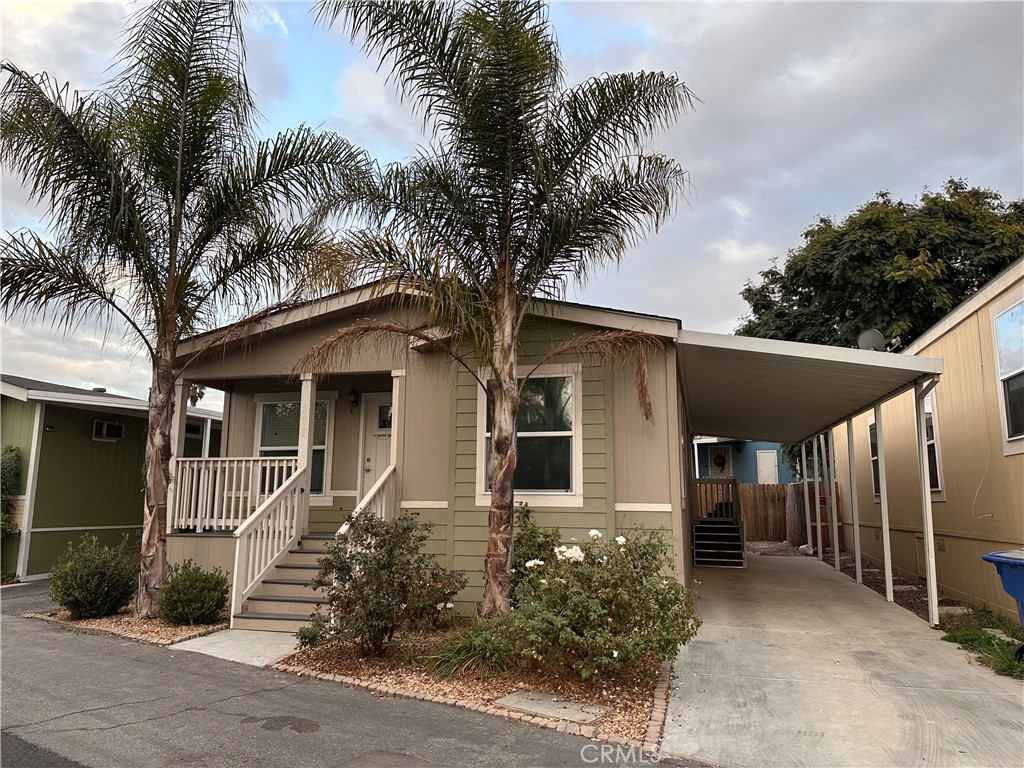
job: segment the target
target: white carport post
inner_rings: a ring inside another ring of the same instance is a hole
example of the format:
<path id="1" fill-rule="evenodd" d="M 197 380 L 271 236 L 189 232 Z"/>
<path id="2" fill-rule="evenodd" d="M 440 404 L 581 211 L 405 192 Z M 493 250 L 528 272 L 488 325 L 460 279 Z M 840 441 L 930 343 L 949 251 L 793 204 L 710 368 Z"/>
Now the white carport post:
<path id="1" fill-rule="evenodd" d="M 805 507 L 805 517 L 807 536 L 807 545 L 810 551 L 813 551 L 814 544 L 811 529 L 811 519 L 809 489 L 809 482 L 807 468 L 806 441 L 801 443 L 801 473 L 803 486 Z"/>
<path id="2" fill-rule="evenodd" d="M 301 392 L 299 426 L 298 443 L 298 465 L 299 471 L 305 470 L 307 474 L 305 491 L 307 498 L 307 503 L 301 505 L 302 511 L 302 519 L 298 521 L 298 530 L 303 533 L 308 526 L 308 498 L 310 492 L 313 449 L 315 437 L 315 425 L 316 381 L 313 373 L 302 373 L 301 378 Z"/>
<path id="3" fill-rule="evenodd" d="M 894 602 L 893 589 L 889 517 L 886 472 L 884 432 L 883 428 L 881 404 L 877 404 L 874 408 L 878 460 L 879 486 L 881 509 L 882 535 L 885 577 L 886 597 L 888 602 Z"/>
<path id="4" fill-rule="evenodd" d="M 929 623 L 934 627 L 938 626 L 938 605 L 935 556 L 934 549 L 934 533 L 930 470 L 927 452 L 927 426 L 924 400 L 938 382 L 933 378 L 930 382 L 923 384 L 919 383 L 915 387 L 915 411 L 917 426 L 918 450 L 921 488 L 927 595 L 929 615 Z"/>
<path id="5" fill-rule="evenodd" d="M 831 430 L 822 434 L 823 450 L 823 467 L 825 476 L 830 525 L 830 535 L 833 547 L 834 570 L 840 570 L 839 559 L 837 511 L 835 496 L 835 481 L 834 444 L 831 434 Z"/>
<path id="6" fill-rule="evenodd" d="M 855 456 L 853 422 L 852 418 L 846 421 L 848 449 L 848 464 L 850 484 L 850 503 L 852 514 L 855 566 L 856 579 L 857 583 L 863 583 L 861 559 L 861 546 L 859 520 L 859 512 L 857 496 L 857 479 L 855 467 Z"/>
<path id="7" fill-rule="evenodd" d="M 821 520 L 820 497 L 819 474 L 819 449 L 817 435 L 812 439 L 813 453 L 814 495 L 816 540 L 817 560 L 823 561 L 823 548 L 821 538 Z"/>

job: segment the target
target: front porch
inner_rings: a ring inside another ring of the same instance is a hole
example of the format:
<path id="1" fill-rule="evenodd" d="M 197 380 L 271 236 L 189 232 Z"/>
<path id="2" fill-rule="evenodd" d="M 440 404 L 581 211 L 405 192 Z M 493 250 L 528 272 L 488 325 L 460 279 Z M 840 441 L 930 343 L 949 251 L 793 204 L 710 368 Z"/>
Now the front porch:
<path id="1" fill-rule="evenodd" d="M 247 625 L 262 628 L 293 631 L 309 613 L 318 598 L 305 586 L 316 572 L 317 553 L 333 538 L 346 516 L 354 511 L 384 516 L 394 511 L 398 452 L 393 420 L 395 399 L 404 371 L 293 378 L 277 377 L 179 382 L 179 403 L 193 382 L 225 390 L 224 458 L 173 458 L 167 517 L 168 551 L 172 563 L 191 558 L 209 567 L 217 566 L 231 574 L 231 626 Z M 174 424 L 180 439 L 181 424 Z"/>

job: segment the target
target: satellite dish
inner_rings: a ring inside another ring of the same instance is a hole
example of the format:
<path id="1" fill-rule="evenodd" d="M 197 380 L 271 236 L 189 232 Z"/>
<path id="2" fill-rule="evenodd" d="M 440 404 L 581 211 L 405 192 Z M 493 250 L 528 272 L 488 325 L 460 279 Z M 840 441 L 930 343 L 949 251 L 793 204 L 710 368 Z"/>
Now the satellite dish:
<path id="1" fill-rule="evenodd" d="M 863 350 L 885 351 L 886 343 L 882 334 L 877 329 L 868 329 L 860 333 L 857 339 L 857 347 Z"/>

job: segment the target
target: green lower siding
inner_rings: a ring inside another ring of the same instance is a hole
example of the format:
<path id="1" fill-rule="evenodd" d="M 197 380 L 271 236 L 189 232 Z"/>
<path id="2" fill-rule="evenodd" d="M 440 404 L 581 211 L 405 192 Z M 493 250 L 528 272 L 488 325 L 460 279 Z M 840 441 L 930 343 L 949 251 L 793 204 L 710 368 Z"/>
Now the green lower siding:
<path id="1" fill-rule="evenodd" d="M 21 537 L 21 534 L 13 534 L 3 538 L 0 544 L 0 571 L 7 573 L 16 573 L 17 569 L 17 561 Z"/>
<path id="2" fill-rule="evenodd" d="M 34 530 L 31 535 L 28 565 L 27 571 L 29 575 L 35 575 L 48 573 L 61 553 L 66 549 L 69 542 L 76 544 L 80 541 L 83 535 L 95 535 L 101 544 L 111 546 L 119 544 L 127 533 L 129 550 L 139 552 L 142 527 L 126 528 L 121 529 L 111 529 L 79 531 L 42 531 Z"/>

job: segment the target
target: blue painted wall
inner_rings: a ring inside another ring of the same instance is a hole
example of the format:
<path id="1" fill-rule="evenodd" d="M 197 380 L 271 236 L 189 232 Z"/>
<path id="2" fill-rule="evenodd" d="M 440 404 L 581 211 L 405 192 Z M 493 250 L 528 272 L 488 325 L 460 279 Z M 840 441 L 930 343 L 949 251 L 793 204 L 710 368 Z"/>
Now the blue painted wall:
<path id="1" fill-rule="evenodd" d="M 717 446 L 727 446 L 731 447 L 734 476 L 742 483 L 757 484 L 757 451 L 762 450 L 775 450 L 778 458 L 779 483 L 787 484 L 797 482 L 797 479 L 789 469 L 778 443 L 755 441 L 737 441 L 732 443 L 718 443 Z M 709 465 L 709 444 L 698 444 L 698 477 L 704 478 L 710 476 Z"/>

